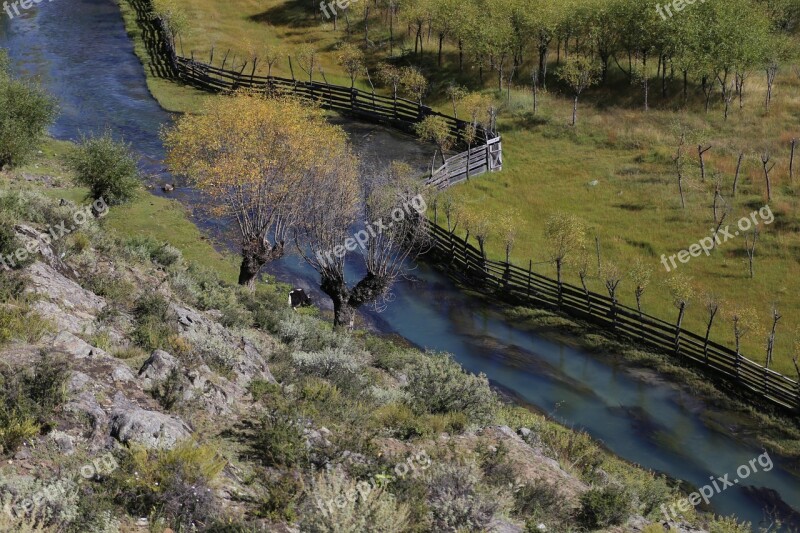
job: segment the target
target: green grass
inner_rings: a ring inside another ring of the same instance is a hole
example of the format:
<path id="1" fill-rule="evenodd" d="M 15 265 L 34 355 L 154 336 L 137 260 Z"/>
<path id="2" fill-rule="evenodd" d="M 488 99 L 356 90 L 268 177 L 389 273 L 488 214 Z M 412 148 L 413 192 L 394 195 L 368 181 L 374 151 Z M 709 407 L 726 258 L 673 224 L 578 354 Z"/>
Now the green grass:
<path id="1" fill-rule="evenodd" d="M 788 67 L 779 72 L 776 97 L 769 115 L 763 112 L 764 75 L 757 72 L 749 79 L 744 111 L 733 108 L 729 121 L 723 121 L 719 103 L 706 116 L 698 95 L 691 96 L 687 112 L 680 112 L 679 86 L 670 86 L 670 98 L 662 100 L 655 82 L 651 92 L 651 112 L 643 112 L 640 90 L 612 71 L 610 85 L 588 91 L 580 103 L 578 128 L 568 128 L 572 102 L 551 79 L 549 92 L 542 95 L 539 116 L 531 116 L 532 100 L 526 89 L 512 90 L 510 103 L 495 91 L 496 79 L 488 70 L 483 87 L 469 66 L 460 75 L 452 48 L 447 48 L 443 68 L 436 68 L 431 40 L 422 59 L 407 55 L 404 61 L 420 63 L 433 84 L 427 103 L 440 110 L 451 111 L 441 88 L 452 79 L 495 95 L 503 104 L 499 126 L 504 140 L 504 172 L 477 178 L 452 190 L 468 208 L 487 218 L 498 212 L 515 212 L 517 240 L 511 259 L 522 266 L 533 260 L 536 271 L 554 277 L 554 268 L 548 265 L 542 228 L 547 215 L 559 210 L 577 214 L 590 226 L 590 239 L 599 238 L 602 257 L 626 267 L 639 257 L 654 269 L 653 281 L 643 297 L 644 311 L 671 322 L 678 315 L 663 284 L 667 276 L 660 261 L 661 254 L 673 255 L 707 235 L 712 224 L 711 205 L 713 190 L 709 180 L 700 184 L 695 145 L 701 141 L 715 146 L 706 156 L 709 173 L 719 173 L 728 200 L 738 151 L 747 151 L 739 192 L 727 221 L 732 223 L 765 203 L 765 188 L 757 153 L 769 147 L 774 157 L 772 208 L 778 220 L 764 229 L 756 254 L 756 279 L 749 279 L 742 237 L 728 242 L 710 257 L 693 258 L 688 265 L 680 265 L 678 271 L 692 277 L 698 291 L 712 291 L 729 302 L 754 306 L 763 319 L 763 330 L 768 328 L 772 305 L 777 304 L 783 317 L 778 329 L 774 369 L 795 377 L 791 359 L 796 327 L 800 325 L 800 268 L 795 257 L 800 249 L 800 229 L 794 221 L 799 214 L 794 185 L 788 181 L 788 141 L 799 134 L 796 117 L 800 116 L 800 81 Z M 336 44 L 345 38 L 343 21 L 338 31 L 314 18 L 310 7 L 285 0 L 194 0 L 188 7 L 192 28 L 181 40 L 184 54 L 207 60 L 213 43 L 216 62 L 229 48 L 237 61 L 266 45 L 281 45 L 288 53 L 299 44 L 310 42 L 320 51 L 320 63 L 331 83 L 348 84 L 334 58 Z M 205 95 L 155 77 L 127 0 L 120 0 L 128 29 L 145 66 L 151 91 L 167 110 L 196 111 Z M 697 131 L 697 140 L 689 141 L 687 210 L 681 209 L 671 159 L 676 147 L 673 130 L 678 119 Z M 765 359 L 765 336 L 752 334 L 742 340 L 744 353 L 760 363 Z M 684 326 L 703 333 L 705 314 L 699 297 L 690 306 Z M 716 341 L 732 345 L 732 324 L 721 313 L 712 334 Z M 501 240 L 496 235 L 488 240 L 488 253 L 493 259 L 505 256 Z M 633 285 L 625 279 L 618 290 L 623 303 L 634 306 Z M 386 39 L 387 31 L 373 20 L 371 37 L 376 43 Z M 273 67 L 273 74 L 290 76 L 287 60 Z M 386 55 L 385 47 L 368 55 L 371 66 Z M 589 281 L 592 290 L 604 292 L 603 282 L 596 278 Z M 567 280 L 577 284 L 577 276 L 569 270 Z M 353 39 L 364 36 L 358 24 Z M 295 65 L 295 75 L 304 76 Z M 362 79 L 358 87 L 368 88 Z M 529 72 L 527 64 L 519 72 Z"/>
<path id="2" fill-rule="evenodd" d="M 137 193 L 135 200 L 125 205 L 111 208 L 105 222 L 122 237 L 144 236 L 153 238 L 160 242 L 165 242 L 181 250 L 185 258 L 191 262 L 214 269 L 226 281 L 235 283 L 238 278 L 238 268 L 237 257 L 220 252 L 191 220 L 185 207 L 176 200 L 158 197 L 142 190 Z M 59 178 L 57 187 L 43 187 L 37 184 L 43 193 L 54 198 L 69 200 L 77 204 L 87 204 L 88 189 L 74 186 L 71 182 L 71 175 L 63 163 L 63 157 L 70 148 L 72 143 L 47 139 L 38 154 L 26 165 L 13 172 L 19 176 L 26 174 L 55 176 Z"/>

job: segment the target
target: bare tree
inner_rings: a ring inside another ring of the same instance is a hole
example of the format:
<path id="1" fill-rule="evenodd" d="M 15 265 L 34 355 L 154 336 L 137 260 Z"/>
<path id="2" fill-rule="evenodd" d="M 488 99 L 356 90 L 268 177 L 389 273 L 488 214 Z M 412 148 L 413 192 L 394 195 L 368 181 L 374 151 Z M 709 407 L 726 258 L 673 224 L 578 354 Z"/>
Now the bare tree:
<path id="1" fill-rule="evenodd" d="M 770 333 L 767 340 L 767 354 L 765 366 L 765 369 L 769 369 L 770 365 L 772 364 L 776 331 L 777 325 L 782 317 L 778 311 L 777 306 L 773 306 L 772 311 L 772 325 Z"/>
<path id="2" fill-rule="evenodd" d="M 752 234 L 745 233 L 745 247 L 748 258 L 749 264 L 749 269 L 750 279 L 754 278 L 754 259 L 756 247 L 759 235 L 758 227 L 755 227 L 752 232 Z"/>
<path id="3" fill-rule="evenodd" d="M 704 304 L 707 314 L 707 326 L 704 341 L 704 358 L 706 363 L 708 363 L 708 348 L 711 330 L 715 319 L 719 311 L 721 303 L 720 299 L 714 293 L 706 293 L 703 298 L 704 300 Z"/>
<path id="4" fill-rule="evenodd" d="M 676 334 L 674 342 L 675 354 L 680 353 L 680 342 L 682 330 L 682 324 L 685 314 L 687 308 L 694 295 L 694 291 L 691 284 L 691 279 L 681 274 L 675 274 L 666 279 L 666 285 L 673 301 L 673 305 L 677 308 L 679 312 L 676 324 Z"/>
<path id="5" fill-rule="evenodd" d="M 740 175 L 741 167 L 744 157 L 744 152 L 740 152 L 738 158 L 735 175 L 733 183 L 732 192 L 732 197 L 736 197 L 738 183 Z"/>
<path id="6" fill-rule="evenodd" d="M 424 249 L 427 238 L 423 214 L 426 208 L 422 194 L 423 186 L 409 166 L 401 163 L 394 163 L 383 175 L 368 179 L 360 177 L 355 158 L 351 156 L 328 163 L 325 172 L 316 177 L 316 186 L 309 192 L 303 206 L 305 217 L 298 233 L 299 251 L 304 260 L 321 275 L 321 290 L 331 298 L 334 308 L 334 323 L 336 327 L 353 328 L 356 310 L 367 303 L 379 309 L 383 307 L 389 296 L 392 285 L 407 269 L 408 261 L 413 259 Z M 347 283 L 345 272 L 345 260 L 349 252 L 359 252 L 366 273 L 352 286 Z M 369 221 L 365 228 L 352 234 L 353 227 L 359 219 Z"/>
<path id="7" fill-rule="evenodd" d="M 705 149 L 702 144 L 698 144 L 698 151 L 700 167 L 701 175 L 701 182 L 705 182 L 705 174 L 706 176 L 705 167 L 705 161 L 704 157 L 705 153 L 709 151 L 712 147 L 712 145 L 708 145 Z"/>
<path id="8" fill-rule="evenodd" d="M 606 261 L 603 264 L 601 268 L 601 274 L 608 293 L 612 301 L 612 306 L 611 310 L 613 327 L 616 328 L 617 324 L 617 305 L 618 307 L 617 293 L 618 287 L 624 277 L 624 273 L 620 267 L 614 263 Z"/>
<path id="9" fill-rule="evenodd" d="M 764 172 L 765 179 L 767 191 L 767 198 L 768 202 L 772 200 L 772 191 L 771 186 L 770 173 L 775 166 L 774 162 L 771 167 L 769 164 L 771 156 L 768 150 L 765 150 L 761 155 L 761 159 Z"/>
<path id="10" fill-rule="evenodd" d="M 686 142 L 686 131 L 681 131 L 678 144 L 677 152 L 673 159 L 676 169 L 678 185 L 682 209 L 686 208 L 684 189 L 684 176 L 685 158 L 684 149 Z"/>
<path id="11" fill-rule="evenodd" d="M 773 61 L 768 64 L 766 68 L 767 84 L 767 91 L 765 99 L 765 110 L 769 111 L 770 104 L 772 99 L 774 84 L 777 74 L 779 66 L 778 63 Z"/>
<path id="12" fill-rule="evenodd" d="M 650 283 L 652 273 L 652 269 L 639 258 L 637 258 L 631 271 L 631 278 L 635 286 L 635 295 L 638 311 L 640 316 L 640 320 L 642 320 L 643 316 L 641 304 L 641 299 L 646 289 Z"/>
<path id="13" fill-rule="evenodd" d="M 793 183 L 794 167 L 795 152 L 797 141 L 796 137 L 791 140 L 790 160 L 789 163 L 789 173 L 790 183 Z"/>

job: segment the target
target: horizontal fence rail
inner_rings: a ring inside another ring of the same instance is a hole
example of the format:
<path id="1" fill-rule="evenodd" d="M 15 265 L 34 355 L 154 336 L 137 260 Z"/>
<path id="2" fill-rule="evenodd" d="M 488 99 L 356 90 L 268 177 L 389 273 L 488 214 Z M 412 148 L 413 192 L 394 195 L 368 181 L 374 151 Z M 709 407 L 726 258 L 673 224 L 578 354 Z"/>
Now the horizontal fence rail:
<path id="1" fill-rule="evenodd" d="M 507 302 L 556 310 L 614 332 L 653 349 L 672 354 L 684 363 L 699 367 L 710 374 L 740 387 L 782 408 L 800 412 L 800 383 L 757 363 L 726 347 L 669 323 L 613 301 L 610 297 L 596 293 L 534 273 L 531 265 L 526 269 L 509 263 L 487 260 L 480 251 L 463 239 L 426 219 L 432 245 L 426 256 L 444 266 L 454 278 L 491 293 Z M 478 145 L 466 146 L 464 140 L 469 123 L 434 111 L 420 103 L 331 84 L 269 76 L 256 75 L 254 69 L 247 73 L 244 66 L 238 71 L 218 67 L 178 55 L 163 21 L 158 21 L 161 51 L 166 53 L 172 73 L 187 84 L 209 91 L 220 92 L 240 89 L 297 95 L 319 102 L 322 107 L 413 133 L 414 126 L 429 116 L 440 116 L 448 123 L 452 137 L 467 150 L 444 160 L 443 166 L 432 171 L 426 182 L 432 188 L 443 189 L 485 173 L 503 169 L 501 138 L 481 126 L 477 131 Z"/>
<path id="2" fill-rule="evenodd" d="M 591 323 L 649 347 L 672 355 L 685 364 L 698 367 L 723 380 L 735 384 L 784 409 L 800 412 L 800 384 L 743 356 L 728 348 L 675 325 L 613 301 L 610 297 L 592 292 L 563 282 L 560 289 L 557 281 L 533 272 L 531 266 L 527 269 L 509 263 L 489 260 L 474 246 L 433 222 L 426 221 L 431 240 L 431 247 L 427 254 L 430 258 L 446 267 L 447 271 L 458 280 L 483 289 L 506 302 L 555 310 Z"/>

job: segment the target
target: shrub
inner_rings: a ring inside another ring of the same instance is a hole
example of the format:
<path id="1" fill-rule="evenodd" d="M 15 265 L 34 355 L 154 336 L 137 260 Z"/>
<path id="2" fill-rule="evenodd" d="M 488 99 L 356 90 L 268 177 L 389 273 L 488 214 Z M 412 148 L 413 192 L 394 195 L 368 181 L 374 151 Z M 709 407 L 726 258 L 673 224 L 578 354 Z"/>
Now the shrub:
<path id="1" fill-rule="evenodd" d="M 23 275 L 17 272 L 3 272 L 3 274 L 0 278 L 0 304 L 15 300 L 22 296 L 28 284 L 28 279 Z"/>
<path id="2" fill-rule="evenodd" d="M 289 467 L 304 464 L 308 461 L 308 452 L 301 424 L 297 421 L 297 417 L 284 406 L 278 406 L 273 408 L 261 418 L 260 426 L 257 430 L 254 441 L 254 448 L 266 466 L 285 466 Z"/>
<path id="3" fill-rule="evenodd" d="M 630 498 L 624 489 L 610 485 L 602 488 L 594 488 L 582 494 L 580 498 L 580 509 L 578 517 L 580 522 L 589 529 L 601 529 L 620 524 L 630 515 Z"/>
<path id="4" fill-rule="evenodd" d="M 311 533 L 360 533 L 364 531 L 373 531 L 381 533 L 397 533 L 405 531 L 408 526 L 408 508 L 395 500 L 394 496 L 384 487 L 371 485 L 366 482 L 358 482 L 348 478 L 339 468 L 319 474 L 316 478 L 303 506 L 300 521 L 301 530 Z"/>
<path id="5" fill-rule="evenodd" d="M 222 375 L 228 377 L 232 377 L 233 371 L 240 356 L 238 349 L 232 346 L 220 337 L 197 331 L 192 331 L 188 337 L 188 339 L 194 349 L 195 355 L 213 370 Z"/>
<path id="6" fill-rule="evenodd" d="M 300 352 L 293 354 L 292 359 L 302 372 L 327 379 L 335 379 L 344 377 L 349 374 L 356 374 L 364 366 L 363 355 L 357 353 L 347 352 L 343 349 L 339 348 L 326 348 L 318 352 Z"/>
<path id="7" fill-rule="evenodd" d="M 0 372 L 0 381 L 2 381 L 2 405 L 0 405 L 0 445 L 3 454 L 13 452 L 24 440 L 34 437 L 50 424 L 53 413 L 67 398 L 66 385 L 69 373 L 64 362 L 49 356 L 44 356 L 29 369 L 15 371 L 10 369 Z"/>
<path id="8" fill-rule="evenodd" d="M 10 269 L 18 270 L 34 262 L 34 258 L 33 254 L 28 254 L 26 250 L 23 261 L 16 254 L 18 250 L 25 250 L 24 242 L 15 235 L 14 224 L 5 216 L 0 217 L 0 261 L 0 271 L 4 274 Z"/>
<path id="9" fill-rule="evenodd" d="M 502 507 L 502 495 L 498 493 L 490 495 L 479 492 L 480 472 L 474 464 L 446 464 L 437 467 L 429 486 L 429 504 L 431 508 L 434 530 L 455 532 L 460 530 L 479 531 L 486 530 Z"/>
<path id="10" fill-rule="evenodd" d="M 454 361 L 446 354 L 431 354 L 418 362 L 409 372 L 407 390 L 410 396 L 410 405 L 418 413 L 426 412 L 433 413 L 464 412 L 474 423 L 489 423 L 497 406 L 497 400 L 490 388 L 486 376 L 482 374 L 478 376 L 464 372 L 460 365 Z"/>
<path id="11" fill-rule="evenodd" d="M 25 162 L 41 143 L 57 112 L 56 101 L 37 84 L 13 78 L 5 71 L 0 76 L 0 169 L 7 165 L 17 166 Z M 4 63 L 5 59 L 0 59 Z"/>
<path id="12" fill-rule="evenodd" d="M 75 174 L 75 181 L 79 184 L 90 188 L 89 197 L 95 200 L 103 199 L 107 205 L 111 206 L 125 203 L 132 199 L 139 185 L 137 160 L 127 143 L 114 141 L 109 131 L 100 136 L 91 138 L 83 137 L 80 143 L 68 156 L 67 160 L 70 167 Z"/>
<path id="13" fill-rule="evenodd" d="M 15 340 L 20 340 L 30 344 L 38 342 L 44 334 L 52 330 L 51 324 L 32 309 L 27 301 L 18 299 L 0 304 L 0 345 Z"/>
<path id="14" fill-rule="evenodd" d="M 134 309 L 135 327 L 130 337 L 134 343 L 149 352 L 159 349 L 168 349 L 170 340 L 177 330 L 168 302 L 161 294 L 154 292 L 143 294 L 137 301 Z"/>
<path id="15" fill-rule="evenodd" d="M 729 517 L 715 517 L 708 525 L 708 529 L 709 533 L 747 533 L 752 531 L 752 525 L 748 522 L 739 523 L 733 515 Z"/>
<path id="16" fill-rule="evenodd" d="M 296 504 L 302 493 L 303 487 L 302 479 L 295 473 L 283 473 L 275 476 L 266 483 L 266 493 L 259 502 L 257 514 L 268 518 L 272 520 L 278 520 L 290 522 L 294 522 L 297 518 L 296 509 Z"/>
<path id="17" fill-rule="evenodd" d="M 115 500 L 135 516 L 147 516 L 152 513 L 164 517 L 178 531 L 190 531 L 209 521 L 216 513 L 217 505 L 210 486 L 226 466 L 226 461 L 218 456 L 214 448 L 187 440 L 170 450 L 149 450 L 136 446 L 126 450 L 120 461 L 120 467 L 114 474 L 110 483 L 114 490 Z"/>
<path id="18" fill-rule="evenodd" d="M 555 486 L 543 481 L 526 483 L 515 492 L 514 499 L 514 514 L 520 517 L 525 518 L 536 527 L 541 523 L 549 525 L 551 529 L 562 530 L 567 528 L 563 527 L 569 520 L 571 511 L 565 499 Z"/>

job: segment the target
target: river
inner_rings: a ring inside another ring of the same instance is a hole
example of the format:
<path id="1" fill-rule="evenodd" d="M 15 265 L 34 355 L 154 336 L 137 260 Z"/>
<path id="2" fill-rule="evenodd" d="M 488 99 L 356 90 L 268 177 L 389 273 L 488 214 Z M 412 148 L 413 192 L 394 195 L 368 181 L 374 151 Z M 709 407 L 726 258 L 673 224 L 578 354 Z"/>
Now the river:
<path id="1" fill-rule="evenodd" d="M 513 327 L 492 307 L 457 290 L 449 281 L 425 265 L 418 266 L 411 279 L 400 282 L 386 311 L 366 313 L 372 326 L 384 332 L 401 335 L 419 347 L 450 352 L 470 371 L 485 373 L 498 387 L 571 427 L 584 429 L 616 455 L 699 487 L 709 482 L 709 477 L 736 476 L 736 469 L 764 451 L 735 438 L 740 428 L 734 423 L 718 425 L 707 423 L 709 407 L 673 385 L 646 373 L 630 371 L 605 359 Z M 82 134 L 108 129 L 132 143 L 143 158 L 145 170 L 161 181 L 172 179 L 163 173 L 163 150 L 158 134 L 161 125 L 170 122 L 170 115 L 162 110 L 147 91 L 142 67 L 126 34 L 119 11 L 113 0 L 58 0 L 40 3 L 12 21 L 0 11 L 0 46 L 9 48 L 18 73 L 36 77 L 60 100 L 61 113 L 51 132 L 55 138 L 75 140 Z M 760 523 L 765 505 L 778 503 L 787 525 L 800 529 L 800 480 L 791 474 L 785 462 L 774 457 L 775 469 L 758 473 L 711 499 L 714 512 Z M 338 120 L 345 125 L 359 151 L 375 165 L 400 157 L 421 168 L 428 164 L 432 148 L 404 135 L 375 126 Z M 280 279 L 307 288 L 322 304 L 326 300 L 316 289 L 316 274 L 292 256 L 269 268 Z M 180 186 L 174 196 L 191 206 L 194 192 Z"/>

